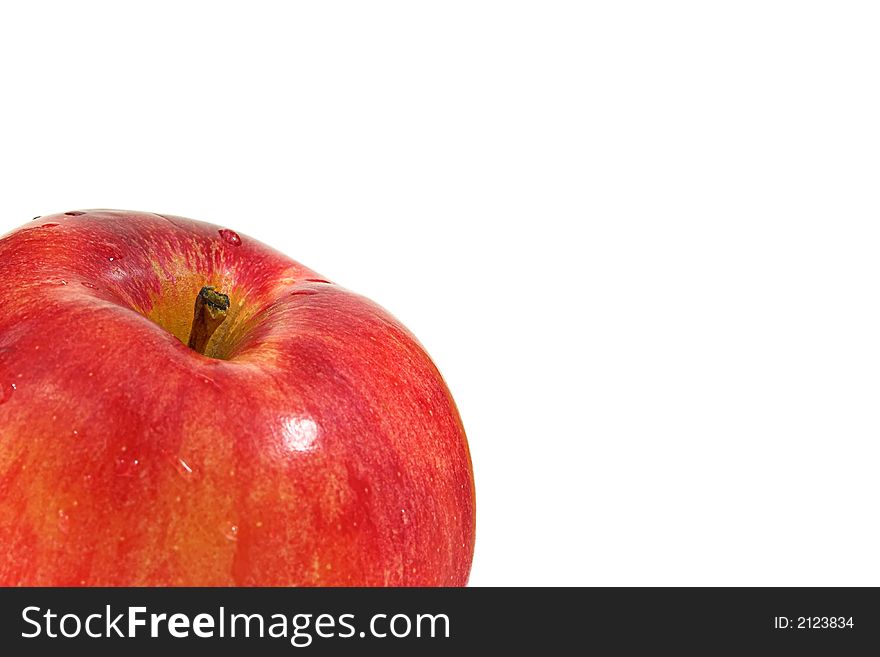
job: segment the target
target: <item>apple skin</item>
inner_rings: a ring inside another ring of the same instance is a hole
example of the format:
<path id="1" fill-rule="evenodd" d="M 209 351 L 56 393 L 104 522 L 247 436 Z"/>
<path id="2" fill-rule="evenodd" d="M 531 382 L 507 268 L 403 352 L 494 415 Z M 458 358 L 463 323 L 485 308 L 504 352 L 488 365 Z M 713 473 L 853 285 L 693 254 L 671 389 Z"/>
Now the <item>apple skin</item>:
<path id="1" fill-rule="evenodd" d="M 475 490 L 467 441 L 456 406 L 437 368 L 415 338 L 385 310 L 259 242 L 216 225 L 148 213 L 96 210 L 41 217 L 0 240 L 0 586 L 271 586 L 320 585 L 463 586 L 468 580 L 475 538 Z M 186 347 L 196 295 L 204 284 L 230 295 L 231 309 L 203 355 Z"/>

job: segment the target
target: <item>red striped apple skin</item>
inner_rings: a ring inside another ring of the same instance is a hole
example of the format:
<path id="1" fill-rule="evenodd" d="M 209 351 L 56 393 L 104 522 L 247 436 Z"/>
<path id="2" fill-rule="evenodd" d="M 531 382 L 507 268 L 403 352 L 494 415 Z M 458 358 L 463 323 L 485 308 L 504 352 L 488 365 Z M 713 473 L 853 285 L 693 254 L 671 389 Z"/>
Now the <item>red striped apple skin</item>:
<path id="1" fill-rule="evenodd" d="M 258 242 L 220 226 L 157 214 L 96 210 L 41 217 L 0 240 L 0 585 L 111 586 L 268 586 L 323 585 L 462 586 L 468 581 L 475 538 L 475 493 L 467 441 L 456 406 L 438 370 L 412 334 L 384 309 Z M 206 284 L 230 296 L 229 315 L 211 339 L 204 356 L 187 347 L 195 299 Z"/>

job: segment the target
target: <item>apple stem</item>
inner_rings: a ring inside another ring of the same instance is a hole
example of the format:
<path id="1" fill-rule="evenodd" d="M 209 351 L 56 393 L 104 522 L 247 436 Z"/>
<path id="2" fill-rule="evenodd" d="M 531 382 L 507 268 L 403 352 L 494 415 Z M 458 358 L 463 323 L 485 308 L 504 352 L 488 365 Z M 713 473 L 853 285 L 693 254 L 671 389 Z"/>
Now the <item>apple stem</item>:
<path id="1" fill-rule="evenodd" d="M 205 286 L 200 291 L 195 301 L 193 321 L 188 346 L 203 355 L 212 336 L 216 330 L 226 319 L 230 303 L 228 296 L 218 292 L 212 286 Z"/>

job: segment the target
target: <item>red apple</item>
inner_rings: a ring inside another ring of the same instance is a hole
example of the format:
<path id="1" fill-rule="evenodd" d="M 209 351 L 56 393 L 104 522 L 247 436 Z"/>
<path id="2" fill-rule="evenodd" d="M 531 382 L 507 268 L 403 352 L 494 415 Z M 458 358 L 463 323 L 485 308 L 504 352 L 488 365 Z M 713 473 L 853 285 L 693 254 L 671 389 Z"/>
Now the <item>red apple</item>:
<path id="1" fill-rule="evenodd" d="M 101 210 L 42 217 L 0 240 L 0 585 L 464 585 L 468 579 L 475 537 L 475 498 L 469 451 L 459 414 L 441 375 L 417 340 L 387 311 L 264 245 L 221 227 L 173 216 Z"/>

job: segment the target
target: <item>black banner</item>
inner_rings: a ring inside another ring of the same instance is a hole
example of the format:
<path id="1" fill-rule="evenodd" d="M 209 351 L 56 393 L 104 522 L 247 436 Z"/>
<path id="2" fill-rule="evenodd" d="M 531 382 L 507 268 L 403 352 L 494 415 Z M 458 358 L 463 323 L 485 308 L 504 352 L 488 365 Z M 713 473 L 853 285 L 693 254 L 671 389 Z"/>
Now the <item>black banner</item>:
<path id="1" fill-rule="evenodd" d="M 365 650 L 387 654 L 441 655 L 460 648 L 488 647 L 493 650 L 540 651 L 545 654 L 569 654 L 611 648 L 627 652 L 653 644 L 659 652 L 684 651 L 707 654 L 724 649 L 843 654 L 875 648 L 880 638 L 880 603 L 875 589 L 813 588 L 674 588 L 309 589 L 57 589 L 0 589 L 0 644 L 3 654 L 21 655 L 30 649 L 45 654 L 74 649 L 93 655 L 114 655 L 161 650 L 163 655 L 252 650 L 258 655 L 309 654 L 354 654 Z"/>

